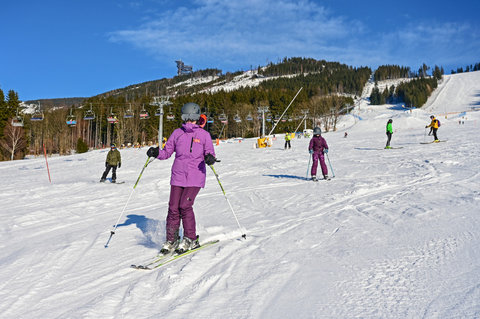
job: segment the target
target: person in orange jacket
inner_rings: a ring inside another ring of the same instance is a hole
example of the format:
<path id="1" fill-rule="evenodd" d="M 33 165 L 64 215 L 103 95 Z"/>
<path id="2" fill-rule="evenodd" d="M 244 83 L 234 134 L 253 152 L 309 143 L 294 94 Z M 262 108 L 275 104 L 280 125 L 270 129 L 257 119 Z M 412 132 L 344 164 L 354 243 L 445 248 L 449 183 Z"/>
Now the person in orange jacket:
<path id="1" fill-rule="evenodd" d="M 439 122 L 435 117 L 434 115 L 430 115 L 431 123 L 424 128 L 432 127 L 432 131 L 434 138 L 434 142 L 439 142 L 439 140 L 437 136 L 437 131 L 439 127 Z"/>
<path id="2" fill-rule="evenodd" d="M 199 120 L 197 121 L 197 125 L 202 128 L 204 128 L 207 123 L 207 118 L 205 114 L 201 114 Z"/>

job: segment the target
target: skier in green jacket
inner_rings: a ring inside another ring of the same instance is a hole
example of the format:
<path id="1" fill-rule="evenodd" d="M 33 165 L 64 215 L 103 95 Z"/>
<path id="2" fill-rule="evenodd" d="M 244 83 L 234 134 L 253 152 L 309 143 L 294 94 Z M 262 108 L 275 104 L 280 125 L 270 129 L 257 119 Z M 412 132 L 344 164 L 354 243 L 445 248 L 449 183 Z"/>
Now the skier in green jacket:
<path id="1" fill-rule="evenodd" d="M 387 141 L 385 149 L 390 149 L 390 143 L 393 132 L 392 124 L 393 120 L 391 119 L 389 119 L 387 123 L 386 128 Z"/>
<path id="2" fill-rule="evenodd" d="M 111 168 L 112 170 L 112 178 L 111 182 L 114 183 L 116 182 L 116 169 L 121 167 L 121 155 L 117 148 L 116 147 L 112 142 L 111 146 L 111 150 L 108 152 L 105 164 L 106 169 L 105 170 L 101 178 L 100 182 L 105 182 L 107 176 L 110 170 Z"/>

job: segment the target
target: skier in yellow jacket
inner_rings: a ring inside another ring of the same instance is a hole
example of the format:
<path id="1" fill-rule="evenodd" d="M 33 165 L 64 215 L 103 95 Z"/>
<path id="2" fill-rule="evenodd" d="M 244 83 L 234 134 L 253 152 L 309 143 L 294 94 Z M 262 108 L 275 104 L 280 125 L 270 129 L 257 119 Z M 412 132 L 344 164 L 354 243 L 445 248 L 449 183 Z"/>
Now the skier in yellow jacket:
<path id="1" fill-rule="evenodd" d="M 434 115 L 430 115 L 431 123 L 424 128 L 426 128 L 431 127 L 433 132 L 434 140 L 434 142 L 439 142 L 439 140 L 437 136 L 437 131 L 439 127 L 439 122 L 435 117 Z"/>

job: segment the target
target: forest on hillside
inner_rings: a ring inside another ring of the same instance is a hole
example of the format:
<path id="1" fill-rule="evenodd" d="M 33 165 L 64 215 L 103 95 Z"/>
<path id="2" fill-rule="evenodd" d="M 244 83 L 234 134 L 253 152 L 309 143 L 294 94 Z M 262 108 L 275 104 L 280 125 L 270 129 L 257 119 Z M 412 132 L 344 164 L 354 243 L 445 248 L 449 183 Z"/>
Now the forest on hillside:
<path id="1" fill-rule="evenodd" d="M 442 78 L 444 73 L 443 68 L 436 66 L 433 68 L 431 76 L 427 72 L 431 69 L 424 63 L 417 73 L 413 72 L 407 67 L 402 67 L 395 65 L 387 65 L 381 66 L 374 72 L 375 86 L 370 96 L 370 101 L 372 105 L 381 105 L 387 103 L 391 103 L 404 102 L 407 107 L 421 107 L 427 102 L 428 98 L 437 87 L 439 82 Z M 410 78 L 411 80 L 402 82 L 396 86 L 392 85 L 385 88 L 382 92 L 378 87 L 378 81 L 394 79 L 399 79 L 401 78 Z"/>
<path id="2" fill-rule="evenodd" d="M 228 92 L 222 90 L 214 93 L 207 93 L 206 89 L 214 83 L 220 83 L 231 80 L 243 72 L 222 74 L 217 68 L 197 71 L 193 74 L 177 76 L 171 79 L 163 79 L 121 89 L 85 99 L 80 103 L 58 108 L 37 107 L 34 113 L 20 116 L 23 125 L 12 126 L 14 114 L 19 107 L 18 96 L 13 92 L 12 98 L 2 99 L 3 127 L 7 126 L 20 133 L 22 143 L 18 144 L 13 152 L 14 158 L 20 158 L 28 154 L 40 155 L 44 152 L 51 154 L 70 154 L 74 150 L 79 152 L 85 148 L 100 148 L 115 143 L 120 146 L 153 145 L 158 143 L 159 113 L 159 104 L 155 102 L 154 97 L 169 96 L 168 103 L 164 103 L 163 128 L 163 136 L 169 136 L 173 130 L 181 125 L 180 114 L 181 106 L 187 102 L 194 102 L 200 105 L 203 111 L 208 117 L 207 129 L 213 138 L 250 137 L 260 136 L 262 131 L 262 122 L 259 108 L 267 108 L 265 131 L 270 132 L 275 125 L 274 134 L 296 131 L 304 119 L 327 130 L 336 130 L 336 121 L 339 115 L 347 111 L 346 105 L 353 105 L 355 95 L 360 95 L 363 88 L 371 73 L 370 68 L 354 68 L 338 63 L 299 58 L 285 60 L 279 65 L 270 65 L 262 69 L 266 74 L 289 75 L 283 78 L 276 76 L 269 77 L 257 87 L 246 87 Z M 201 82 L 196 86 L 182 86 L 185 80 L 211 77 L 211 81 Z M 2 159 L 11 159 L 12 153 L 5 146 L 2 150 Z M 280 117 L 296 95 L 295 101 L 282 118 Z"/>
<path id="3" fill-rule="evenodd" d="M 251 137 L 261 136 L 262 129 L 261 109 L 267 109 L 265 131 L 270 132 L 274 126 L 273 135 L 302 129 L 304 120 L 308 121 L 308 126 L 319 125 L 326 131 L 335 130 L 338 116 L 348 111 L 372 75 L 371 69 L 367 67 L 358 68 L 335 62 L 305 58 L 286 58 L 276 64 L 271 63 L 265 67 L 258 67 L 258 76 L 265 78 L 257 87 L 243 87 L 233 91 L 208 91 L 213 85 L 227 83 L 244 72 L 222 74 L 221 70 L 215 69 L 200 70 L 187 75 L 147 82 L 108 92 L 57 108 L 46 108 L 39 103 L 33 114 L 17 114 L 20 104 L 18 94 L 11 89 L 6 97 L 0 89 L 0 159 L 23 158 L 27 154 L 39 155 L 43 152 L 50 154 L 69 154 L 107 146 L 111 143 L 126 147 L 158 144 L 160 109 L 155 97 L 169 97 L 160 103 L 164 105 L 163 126 L 163 136 L 168 137 L 174 129 L 181 126 L 180 114 L 181 106 L 190 101 L 200 105 L 203 113 L 209 117 L 206 128 L 214 138 Z M 370 97 L 372 104 L 382 104 L 393 99 L 405 101 L 406 105 L 420 107 L 436 87 L 443 74 L 443 69 L 435 66 L 430 77 L 427 73 L 430 67 L 423 65 L 418 72 L 411 72 L 409 68 L 397 66 L 380 66 L 373 75 L 375 79 L 389 79 L 407 76 L 416 78 L 395 87 L 386 88 L 383 93 L 376 87 Z M 295 100 L 284 116 L 279 118 L 295 96 Z M 191 80 L 189 85 L 184 84 L 187 80 Z"/>

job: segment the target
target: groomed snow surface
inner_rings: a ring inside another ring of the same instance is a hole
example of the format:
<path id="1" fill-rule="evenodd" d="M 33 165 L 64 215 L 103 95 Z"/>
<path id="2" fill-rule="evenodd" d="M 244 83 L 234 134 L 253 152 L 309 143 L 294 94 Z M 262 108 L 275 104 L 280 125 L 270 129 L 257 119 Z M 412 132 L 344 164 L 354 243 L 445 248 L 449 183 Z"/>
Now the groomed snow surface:
<path id="1" fill-rule="evenodd" d="M 419 144 L 434 139 L 424 130 L 431 114 L 419 109 L 411 113 L 396 105 L 370 106 L 364 103 L 355 111 L 362 120 L 349 116 L 343 118 L 338 131 L 323 134 L 330 147 L 329 157 L 335 176 L 331 181 L 305 181 L 309 160 L 308 139 L 294 139 L 291 150 L 283 150 L 283 134 L 269 149 L 253 149 L 254 140 L 220 144 L 215 150 L 220 161 L 215 167 L 241 225 L 246 229 L 247 240 L 241 239 L 241 232 L 212 172 L 207 172 L 207 186 L 201 191 L 194 205 L 201 242 L 219 238 L 221 243 L 153 271 L 132 270 L 129 264 L 142 262 L 157 253 L 164 239 L 172 159 L 152 162 L 147 168 L 132 195 L 133 186 L 146 160 L 146 148 L 121 150 L 123 160 L 117 178 L 125 184 L 99 183 L 107 150 L 69 156 L 48 158 L 52 181 L 50 185 L 44 158 L 0 163 L 0 219 L 0 318 L 480 318 L 480 137 L 480 111 L 441 119 L 439 139 L 449 141 L 435 144 Z M 465 104 L 464 110 L 480 103 L 479 73 L 474 80 L 460 81 L 466 75 L 454 75 L 443 83 L 468 93 L 452 96 L 438 95 L 427 111 L 443 113 L 445 103 L 452 107 Z M 392 147 L 403 147 L 385 151 L 385 124 L 390 117 L 393 121 Z M 108 248 L 104 246 L 131 193 L 131 199 Z M 444 87 L 444 92 L 456 89 Z"/>

